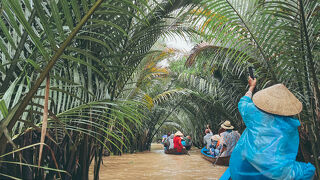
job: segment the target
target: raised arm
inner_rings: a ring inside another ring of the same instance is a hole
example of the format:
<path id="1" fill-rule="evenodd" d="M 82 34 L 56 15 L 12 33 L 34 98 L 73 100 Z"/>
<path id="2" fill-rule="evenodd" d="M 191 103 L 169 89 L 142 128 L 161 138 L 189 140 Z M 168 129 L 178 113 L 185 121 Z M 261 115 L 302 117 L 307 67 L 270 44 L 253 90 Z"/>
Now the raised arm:
<path id="1" fill-rule="evenodd" d="M 246 118 L 247 114 L 251 112 L 251 111 L 254 106 L 251 97 L 252 99 L 252 92 L 253 92 L 256 85 L 257 81 L 256 79 L 252 79 L 249 75 L 248 80 L 249 88 L 245 95 L 240 100 L 238 104 L 238 108 L 243 120 L 248 128 L 249 124 L 252 124 L 246 120 L 249 120 Z"/>
<path id="2" fill-rule="evenodd" d="M 251 98 L 252 98 L 252 92 L 253 92 L 256 85 L 257 80 L 255 79 L 257 78 L 252 79 L 249 75 L 248 79 L 249 89 L 246 93 L 245 96 L 247 96 Z"/>
<path id="3" fill-rule="evenodd" d="M 207 124 L 207 130 L 208 128 L 209 132 L 212 132 L 210 128 L 210 126 L 211 125 Z"/>

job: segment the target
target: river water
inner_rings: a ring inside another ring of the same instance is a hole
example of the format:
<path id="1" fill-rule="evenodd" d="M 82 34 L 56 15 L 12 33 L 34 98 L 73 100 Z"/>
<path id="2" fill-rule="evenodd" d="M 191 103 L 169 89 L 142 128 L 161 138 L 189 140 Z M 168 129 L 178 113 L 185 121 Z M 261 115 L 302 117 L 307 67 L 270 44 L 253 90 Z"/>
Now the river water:
<path id="1" fill-rule="evenodd" d="M 121 156 L 114 156 L 104 157 L 100 172 L 100 179 L 103 180 L 124 179 L 127 180 L 140 179 L 138 180 L 147 179 L 151 179 L 160 180 L 167 179 L 178 180 L 195 179 L 199 180 L 206 179 L 218 179 L 223 173 L 227 167 L 221 166 L 214 166 L 208 161 L 202 158 L 200 150 L 194 147 L 189 151 L 189 155 L 176 155 L 164 154 L 163 147 L 161 144 L 152 144 L 150 152 L 146 152 L 130 154 L 126 154 Z M 89 175 L 89 179 L 93 179 L 93 168 L 91 165 Z"/>

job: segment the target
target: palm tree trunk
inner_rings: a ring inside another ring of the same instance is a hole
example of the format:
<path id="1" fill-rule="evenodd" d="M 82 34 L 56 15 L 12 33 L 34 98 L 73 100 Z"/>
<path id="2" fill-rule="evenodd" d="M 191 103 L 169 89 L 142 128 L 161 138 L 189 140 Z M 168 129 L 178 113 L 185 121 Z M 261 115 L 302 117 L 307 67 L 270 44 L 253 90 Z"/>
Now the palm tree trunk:
<path id="1" fill-rule="evenodd" d="M 307 91 L 307 93 L 309 97 L 311 112 L 312 124 L 308 123 L 307 128 L 308 128 L 309 136 L 311 143 L 312 153 L 314 157 L 316 169 L 316 173 L 319 178 L 320 172 L 320 168 L 318 160 L 316 141 L 315 138 L 319 139 L 316 137 L 315 130 L 317 124 L 315 118 L 315 111 L 314 107 L 316 107 L 315 104 L 314 97 L 311 92 L 312 92 L 310 76 L 309 72 L 311 71 L 311 73 L 315 72 L 314 68 L 313 67 L 314 65 L 310 48 L 310 44 L 306 28 L 306 24 L 304 14 L 303 4 L 301 0 L 299 0 L 300 9 L 301 15 L 301 26 L 300 31 L 301 37 L 302 51 L 301 49 L 302 55 L 302 59 L 304 60 L 305 64 L 304 68 L 305 74 L 305 80 Z M 305 44 L 304 40 L 306 40 L 307 52 L 308 52 L 307 59 L 306 61 L 305 49 L 304 44 Z M 316 76 L 314 80 L 317 82 Z M 308 115 L 309 114 L 308 110 L 306 110 Z M 302 37 L 305 36 L 305 39 Z"/>
<path id="2" fill-rule="evenodd" d="M 320 103 L 320 97 L 319 82 L 317 78 L 317 75 L 315 69 L 315 64 L 313 60 L 310 44 L 309 37 L 308 33 L 307 28 L 305 17 L 304 8 L 302 0 L 299 0 L 300 9 L 302 25 L 304 33 L 305 40 L 306 42 L 307 58 L 309 70 L 310 70 L 313 81 L 313 85 L 314 87 L 316 96 L 315 97 L 317 98 L 317 102 Z M 318 106 L 319 108 L 319 105 Z"/>
<path id="3" fill-rule="evenodd" d="M 104 148 L 102 144 L 100 144 L 96 150 L 95 153 L 96 153 L 95 156 L 94 174 L 94 180 L 99 180 L 99 175 L 100 167 L 102 159 L 103 151 Z M 116 92 L 116 87 L 117 83 L 115 80 L 111 86 L 112 89 L 110 99 L 111 103 L 114 100 Z M 113 107 L 109 107 L 109 109 L 107 115 L 108 116 L 110 116 L 111 112 L 111 108 Z M 118 71 L 116 76 L 118 79 L 118 76 L 119 72 Z M 105 123 L 104 124 L 105 126 Z"/>

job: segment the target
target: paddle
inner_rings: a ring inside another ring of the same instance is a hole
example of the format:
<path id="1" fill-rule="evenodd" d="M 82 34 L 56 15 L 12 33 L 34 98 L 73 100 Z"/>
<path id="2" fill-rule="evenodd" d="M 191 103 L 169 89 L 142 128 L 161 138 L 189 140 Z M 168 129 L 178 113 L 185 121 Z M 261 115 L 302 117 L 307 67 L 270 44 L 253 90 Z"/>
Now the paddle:
<path id="1" fill-rule="evenodd" d="M 187 155 L 190 156 L 189 152 L 187 150 Z"/>
<path id="2" fill-rule="evenodd" d="M 222 153 L 217 157 L 217 158 L 215 162 L 214 161 L 213 166 L 215 166 Z"/>
<path id="3" fill-rule="evenodd" d="M 222 145 L 222 149 L 220 151 L 218 156 L 216 160 L 213 164 L 215 167 L 215 165 L 222 154 L 226 149 L 225 150 L 226 146 L 224 145 Z"/>
<path id="4" fill-rule="evenodd" d="M 187 148 L 184 148 L 186 152 L 187 155 L 190 156 L 189 152 L 187 152 L 189 151 L 185 149 Z"/>

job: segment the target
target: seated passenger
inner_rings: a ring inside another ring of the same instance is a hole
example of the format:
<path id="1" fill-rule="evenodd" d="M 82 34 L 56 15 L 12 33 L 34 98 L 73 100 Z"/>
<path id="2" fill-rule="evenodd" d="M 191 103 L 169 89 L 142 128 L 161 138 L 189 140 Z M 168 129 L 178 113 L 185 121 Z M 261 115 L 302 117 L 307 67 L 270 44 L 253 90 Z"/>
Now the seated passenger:
<path id="1" fill-rule="evenodd" d="M 177 149 L 177 152 L 182 152 L 183 147 L 184 148 L 181 142 L 181 137 L 184 135 L 179 131 L 177 132 L 176 132 L 173 140 L 174 148 L 175 149 Z"/>
<path id="2" fill-rule="evenodd" d="M 220 152 L 221 148 L 222 150 L 222 145 L 220 145 L 220 137 L 219 135 L 215 135 L 211 137 L 211 141 L 212 141 L 211 145 L 209 146 L 210 148 L 210 152 L 209 150 L 210 155 L 212 155 L 214 157 L 219 156 Z"/>
<path id="3" fill-rule="evenodd" d="M 161 140 L 161 144 L 165 144 L 164 143 L 167 138 L 167 135 L 163 135 Z"/>
<path id="4" fill-rule="evenodd" d="M 167 140 L 168 144 L 168 148 L 171 149 L 175 148 L 174 147 L 173 141 L 174 135 L 175 134 L 171 134 L 168 138 Z"/>
<path id="5" fill-rule="evenodd" d="M 226 131 L 224 128 L 220 127 L 220 129 L 218 130 L 218 134 L 221 138 L 221 134 Z"/>
<path id="6" fill-rule="evenodd" d="M 184 138 L 182 136 L 181 139 L 181 143 L 185 148 L 186 146 L 186 142 Z"/>
<path id="7" fill-rule="evenodd" d="M 170 142 L 169 141 L 171 133 L 170 132 L 166 135 L 168 136 L 164 139 L 163 143 L 165 151 L 166 150 L 169 148 Z"/>
<path id="8" fill-rule="evenodd" d="M 204 136 L 203 141 L 206 146 L 207 151 L 208 150 L 211 143 L 211 138 L 213 135 L 211 129 L 210 130 L 209 125 L 207 125 L 207 129 L 205 131 L 206 135 Z"/>
<path id="9" fill-rule="evenodd" d="M 192 141 L 190 136 L 187 136 L 183 139 L 185 139 L 186 144 L 185 148 L 188 150 L 190 150 L 192 145 Z"/>
<path id="10" fill-rule="evenodd" d="M 221 156 L 222 157 L 226 157 L 231 156 L 231 154 L 237 143 L 240 137 L 240 134 L 236 131 L 232 130 L 235 128 L 231 125 L 230 121 L 226 121 L 220 126 L 227 131 L 224 132 L 222 133 L 221 134 L 220 144 L 223 146 L 221 152 L 220 150 Z"/>

